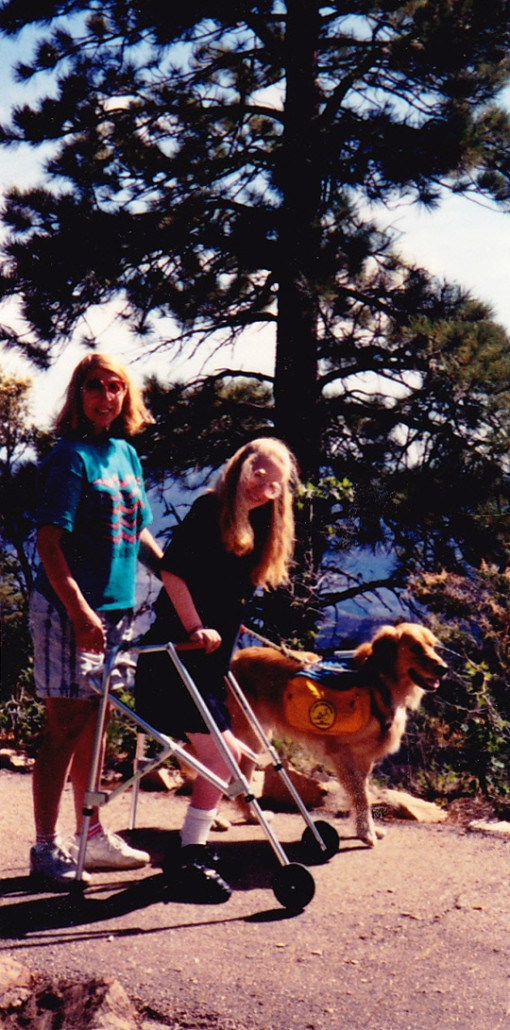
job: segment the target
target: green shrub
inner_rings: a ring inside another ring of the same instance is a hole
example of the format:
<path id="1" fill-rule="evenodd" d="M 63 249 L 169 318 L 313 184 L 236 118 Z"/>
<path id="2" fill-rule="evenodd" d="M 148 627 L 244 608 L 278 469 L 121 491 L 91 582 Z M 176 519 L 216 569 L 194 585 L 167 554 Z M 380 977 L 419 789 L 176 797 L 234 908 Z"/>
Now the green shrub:
<path id="1" fill-rule="evenodd" d="M 432 628 L 445 646 L 444 656 L 451 668 L 434 699 L 424 699 L 423 709 L 413 717 L 405 746 L 417 788 L 431 795 L 453 797 L 484 794 L 501 814 L 510 809 L 510 575 L 484 564 L 479 571 L 464 576 L 453 574 L 424 574 L 414 577 L 412 583 L 413 594 L 431 612 Z"/>

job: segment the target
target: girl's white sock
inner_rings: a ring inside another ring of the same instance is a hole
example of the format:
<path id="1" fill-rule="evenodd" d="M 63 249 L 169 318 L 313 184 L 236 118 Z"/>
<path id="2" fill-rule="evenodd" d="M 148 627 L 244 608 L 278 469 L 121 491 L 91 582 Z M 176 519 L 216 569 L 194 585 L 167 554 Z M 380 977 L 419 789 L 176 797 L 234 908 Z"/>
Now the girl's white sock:
<path id="1" fill-rule="evenodd" d="M 204 845 L 207 844 L 210 830 L 217 813 L 217 809 L 205 810 L 199 809 L 190 805 L 187 810 L 184 822 L 180 832 L 181 842 L 183 847 L 192 844 Z"/>

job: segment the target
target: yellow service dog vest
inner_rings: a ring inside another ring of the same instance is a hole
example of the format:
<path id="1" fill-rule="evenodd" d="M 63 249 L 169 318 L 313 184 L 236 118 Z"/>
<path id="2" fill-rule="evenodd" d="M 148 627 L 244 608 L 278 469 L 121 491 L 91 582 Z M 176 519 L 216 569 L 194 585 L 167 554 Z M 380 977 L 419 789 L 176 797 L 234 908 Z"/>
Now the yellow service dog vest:
<path id="1" fill-rule="evenodd" d="M 355 687 L 340 691 L 328 688 L 300 674 L 289 681 L 283 697 L 285 716 L 288 722 L 292 727 L 321 735 L 332 735 L 351 734 L 359 731 L 368 723 L 370 716 L 370 696 L 368 691 Z"/>

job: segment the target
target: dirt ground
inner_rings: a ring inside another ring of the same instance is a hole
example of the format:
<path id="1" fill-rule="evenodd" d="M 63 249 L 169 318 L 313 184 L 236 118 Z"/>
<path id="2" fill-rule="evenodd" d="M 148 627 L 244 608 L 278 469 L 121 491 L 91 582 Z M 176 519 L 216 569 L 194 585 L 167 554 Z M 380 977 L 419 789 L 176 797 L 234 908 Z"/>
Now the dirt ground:
<path id="1" fill-rule="evenodd" d="M 392 820 L 376 850 L 365 849 L 350 836 L 350 821 L 338 817 L 334 794 L 314 818 L 328 818 L 342 837 L 340 851 L 325 864 L 308 866 L 315 883 L 315 895 L 302 912 L 293 915 L 276 902 L 271 883 L 279 865 L 259 826 L 236 825 L 213 836 L 234 891 L 228 904 L 209 906 L 184 904 L 164 889 L 159 862 L 182 822 L 187 801 L 183 796 L 142 793 L 133 840 L 151 852 L 152 867 L 123 874 L 99 873 L 82 898 L 33 893 L 26 870 L 33 831 L 30 776 L 2 771 L 0 775 L 0 918 L 3 952 L 28 967 L 37 978 L 86 985 L 97 979 L 117 978 L 134 1002 L 142 1030 L 159 1030 L 163 1027 L 228 1030 L 504 1030 L 510 1027 L 510 934 L 509 845 L 505 840 L 467 831 L 462 813 L 437 826 Z M 299 815 L 279 813 L 272 824 L 291 861 L 301 862 L 303 822 Z M 130 798 L 128 793 L 104 808 L 104 823 L 128 836 Z M 66 788 L 60 820 L 64 833 L 73 831 L 71 794 Z"/>

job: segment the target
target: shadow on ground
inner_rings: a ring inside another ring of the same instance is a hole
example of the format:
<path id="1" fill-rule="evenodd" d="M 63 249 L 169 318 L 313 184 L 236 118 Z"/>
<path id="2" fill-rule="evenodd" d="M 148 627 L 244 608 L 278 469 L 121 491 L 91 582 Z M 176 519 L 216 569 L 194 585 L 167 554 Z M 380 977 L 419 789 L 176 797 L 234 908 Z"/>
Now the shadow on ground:
<path id="1" fill-rule="evenodd" d="M 67 930 L 107 922 L 159 903 L 186 904 L 173 891 L 161 868 L 164 857 L 178 848 L 178 831 L 164 831 L 154 828 L 144 828 L 128 835 L 131 840 L 151 853 L 152 871 L 138 871 L 135 875 L 127 873 L 116 874 L 115 880 L 104 874 L 84 890 L 79 886 L 67 893 L 36 893 L 29 875 L 0 879 L 0 893 L 5 898 L 0 913 L 0 935 L 4 940 L 30 939 L 47 931 Z M 273 878 L 281 867 L 268 841 L 246 840 L 215 845 L 223 874 L 235 892 L 247 892 L 260 889 L 272 891 Z M 268 921 L 288 918 L 295 914 L 279 907 L 236 918 L 252 921 Z M 290 863 L 315 864 L 304 853 L 303 845 L 301 841 L 283 846 Z M 138 928 L 114 929 L 115 937 L 154 932 Z M 108 925 L 103 934 L 113 933 Z M 215 914 L 220 909 L 214 905 Z"/>

